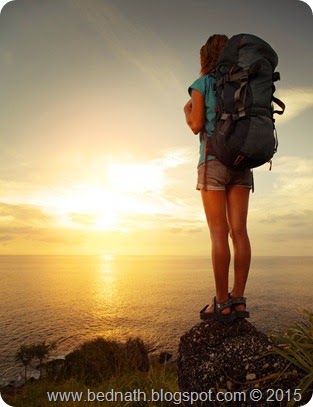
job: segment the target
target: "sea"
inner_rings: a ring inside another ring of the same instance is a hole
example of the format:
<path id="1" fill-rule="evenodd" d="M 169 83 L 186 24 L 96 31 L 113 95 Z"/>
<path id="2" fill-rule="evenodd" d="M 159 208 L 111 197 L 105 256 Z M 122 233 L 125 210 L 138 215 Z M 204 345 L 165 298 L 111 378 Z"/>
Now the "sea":
<path id="1" fill-rule="evenodd" d="M 57 349 L 53 352 L 55 357 L 63 357 L 85 341 L 98 337 L 124 341 L 128 338 L 140 337 L 158 353 L 165 350 L 176 356 L 180 337 L 199 322 L 199 310 L 210 301 L 214 293 L 214 282 L 210 257 L 201 256 L 6 256 L 0 257 L 0 386 L 17 378 L 23 370 L 15 361 L 14 356 L 21 345 L 57 341 Z M 302 309 L 312 310 L 313 257 L 253 257 L 246 292 L 248 309 L 250 313 L 249 321 L 266 334 L 284 332 L 287 326 L 302 319 Z M 234 276 L 230 268 L 230 284 Z"/>

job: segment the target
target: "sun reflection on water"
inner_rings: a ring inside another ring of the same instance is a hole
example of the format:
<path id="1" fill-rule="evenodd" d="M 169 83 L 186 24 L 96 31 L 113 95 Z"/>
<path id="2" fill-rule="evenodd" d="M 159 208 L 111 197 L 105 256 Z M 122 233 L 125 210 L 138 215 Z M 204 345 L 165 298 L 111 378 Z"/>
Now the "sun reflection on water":
<path id="1" fill-rule="evenodd" d="M 101 258 L 102 265 L 101 266 L 101 271 L 104 273 L 111 273 L 112 271 L 113 264 L 114 258 L 112 255 L 103 255 L 99 258 Z"/>

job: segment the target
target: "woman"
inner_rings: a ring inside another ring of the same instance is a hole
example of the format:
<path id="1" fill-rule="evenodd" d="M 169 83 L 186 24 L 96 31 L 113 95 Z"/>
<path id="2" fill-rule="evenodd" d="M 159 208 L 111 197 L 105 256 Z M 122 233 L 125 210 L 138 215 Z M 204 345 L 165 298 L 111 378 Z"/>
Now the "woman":
<path id="1" fill-rule="evenodd" d="M 212 262 L 214 273 L 216 293 L 211 303 L 205 306 L 200 312 L 201 319 L 214 318 L 223 322 L 230 322 L 237 318 L 245 318 L 250 316 L 246 309 L 246 300 L 243 296 L 249 271 L 251 255 L 251 249 L 246 227 L 249 196 L 253 181 L 251 170 L 235 171 L 225 166 L 213 156 L 207 154 L 205 150 L 205 138 L 211 136 L 214 130 L 216 100 L 214 86 L 215 82 L 214 75 L 215 64 L 228 39 L 225 35 L 212 35 L 200 51 L 201 76 L 188 89 L 191 98 L 187 103 L 184 108 L 187 123 L 195 135 L 200 132 L 200 158 L 198 164 L 198 180 L 197 189 L 200 190 L 210 234 L 212 246 Z M 234 252 L 234 284 L 230 293 L 228 288 L 229 279 L 230 251 L 228 239 L 231 235 Z"/>

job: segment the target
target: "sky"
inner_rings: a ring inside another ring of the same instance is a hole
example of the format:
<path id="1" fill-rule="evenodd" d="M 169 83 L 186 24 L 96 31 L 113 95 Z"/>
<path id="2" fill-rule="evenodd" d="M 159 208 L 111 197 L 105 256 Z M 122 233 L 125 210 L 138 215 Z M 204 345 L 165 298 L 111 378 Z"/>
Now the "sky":
<path id="1" fill-rule="evenodd" d="M 199 76 L 199 50 L 211 34 L 220 33 L 230 36 L 240 33 L 252 33 L 269 42 L 279 56 L 278 72 L 282 75 L 275 94 L 286 103 L 286 113 L 275 121 L 280 143 L 270 172 L 268 164 L 254 170 L 255 190 L 250 199 L 248 226 L 254 256 L 301 256 L 312 255 L 313 229 L 313 171 L 312 148 L 313 84 L 312 78 L 313 54 L 313 15 L 309 5 L 299 0 L 239 0 L 235 2 L 228 0 L 170 0 L 14 0 L 5 4 L 0 13 L 1 138 L 0 161 L 0 254 L 149 254 L 206 255 L 210 253 L 210 240 L 199 192 L 195 190 L 199 143 L 185 122 L 183 107 L 188 99 L 187 87 Z"/>

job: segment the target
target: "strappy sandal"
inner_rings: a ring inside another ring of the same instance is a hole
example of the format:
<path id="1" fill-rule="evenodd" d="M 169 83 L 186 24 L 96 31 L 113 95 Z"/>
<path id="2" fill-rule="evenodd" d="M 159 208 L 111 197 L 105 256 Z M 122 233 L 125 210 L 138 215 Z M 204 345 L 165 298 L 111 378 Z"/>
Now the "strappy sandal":
<path id="1" fill-rule="evenodd" d="M 200 312 L 200 318 L 201 320 L 205 320 L 213 318 L 221 322 L 226 322 L 226 323 L 234 321 L 236 318 L 236 312 L 233 310 L 232 305 L 232 299 L 230 299 L 221 303 L 217 303 L 216 298 L 215 296 L 212 301 L 214 306 L 214 311 L 213 313 L 205 312 L 211 304 L 207 304 Z M 222 311 L 228 307 L 232 310 L 229 314 L 222 314 Z"/>
<path id="2" fill-rule="evenodd" d="M 246 309 L 246 299 L 245 297 L 241 297 L 233 298 L 231 293 L 229 293 L 229 298 L 231 302 L 233 307 L 234 307 L 237 305 L 244 305 Z M 234 308 L 233 308 L 236 314 L 236 317 L 239 318 L 249 318 L 250 315 L 248 311 L 244 310 L 238 311 Z"/>

